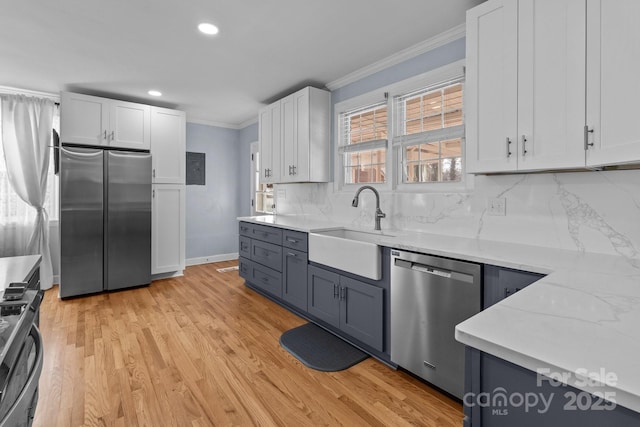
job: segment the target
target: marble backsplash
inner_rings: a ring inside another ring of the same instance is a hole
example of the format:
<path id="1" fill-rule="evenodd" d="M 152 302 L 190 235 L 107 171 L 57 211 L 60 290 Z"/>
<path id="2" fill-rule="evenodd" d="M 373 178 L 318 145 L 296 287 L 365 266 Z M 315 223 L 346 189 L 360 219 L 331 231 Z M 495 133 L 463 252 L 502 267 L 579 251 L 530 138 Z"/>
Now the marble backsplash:
<path id="1" fill-rule="evenodd" d="M 636 263 L 640 261 L 640 170 L 627 170 L 485 176 L 474 176 L 471 190 L 447 193 L 381 192 L 381 208 L 386 214 L 381 228 L 411 230 L 473 238 L 519 243 L 554 248 L 624 256 Z M 280 184 L 276 186 L 276 214 L 305 214 L 354 226 L 373 228 L 374 221 L 375 199 L 372 192 L 366 191 L 361 194 L 359 208 L 354 208 L 350 205 L 356 191 L 334 191 L 333 183 L 309 184 Z M 506 216 L 488 215 L 487 204 L 489 198 L 506 198 Z"/>

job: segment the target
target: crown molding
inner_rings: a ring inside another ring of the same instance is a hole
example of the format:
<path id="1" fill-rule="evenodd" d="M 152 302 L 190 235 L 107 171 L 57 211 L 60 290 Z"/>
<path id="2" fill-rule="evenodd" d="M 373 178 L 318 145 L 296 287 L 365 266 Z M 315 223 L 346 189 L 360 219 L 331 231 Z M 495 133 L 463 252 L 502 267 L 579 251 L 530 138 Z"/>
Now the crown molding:
<path id="1" fill-rule="evenodd" d="M 240 123 L 239 126 L 240 129 L 243 129 L 258 122 L 258 117 L 256 114 L 255 117 L 252 117 Z"/>
<path id="2" fill-rule="evenodd" d="M 187 114 L 187 123 L 211 126 L 230 129 L 239 130 L 258 122 L 258 118 L 257 115 L 237 124 L 221 122 L 195 117 L 189 117 Z"/>
<path id="3" fill-rule="evenodd" d="M 204 119 L 196 117 L 189 117 L 187 114 L 187 123 L 189 123 L 210 126 L 224 128 L 233 129 L 237 130 L 241 128 L 240 125 L 222 122 L 215 121 L 207 119 Z"/>
<path id="4" fill-rule="evenodd" d="M 429 51 L 464 37 L 466 33 L 466 28 L 465 24 L 461 24 L 431 38 L 402 50 L 394 54 L 333 81 L 328 83 L 326 87 L 332 91 L 345 86 L 377 72 L 415 57 Z"/>

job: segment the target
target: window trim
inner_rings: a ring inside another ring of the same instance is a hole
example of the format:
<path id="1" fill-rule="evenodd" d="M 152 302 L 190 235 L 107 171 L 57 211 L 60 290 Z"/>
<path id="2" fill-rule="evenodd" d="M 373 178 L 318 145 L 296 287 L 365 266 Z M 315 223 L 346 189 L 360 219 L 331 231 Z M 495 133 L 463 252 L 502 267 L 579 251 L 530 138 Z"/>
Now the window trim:
<path id="1" fill-rule="evenodd" d="M 465 60 L 463 59 L 429 71 L 334 104 L 334 191 L 350 192 L 365 184 L 344 184 L 344 175 L 343 152 L 340 148 L 340 139 L 341 129 L 340 118 L 343 113 L 362 107 L 379 103 L 386 98 L 389 119 L 387 132 L 388 138 L 386 158 L 386 171 L 387 181 L 383 184 L 368 184 L 382 191 L 388 191 L 395 190 L 403 192 L 436 192 L 465 191 L 470 189 L 473 184 L 473 178 L 466 174 L 466 146 L 464 134 L 462 138 L 462 180 L 454 182 L 403 183 L 401 179 L 402 169 L 402 160 L 401 151 L 404 144 L 400 143 L 396 140 L 398 122 L 394 101 L 396 97 L 405 95 L 430 86 L 434 86 L 461 78 L 464 85 L 464 76 Z M 463 119 L 465 116 L 465 108 L 463 104 Z"/>

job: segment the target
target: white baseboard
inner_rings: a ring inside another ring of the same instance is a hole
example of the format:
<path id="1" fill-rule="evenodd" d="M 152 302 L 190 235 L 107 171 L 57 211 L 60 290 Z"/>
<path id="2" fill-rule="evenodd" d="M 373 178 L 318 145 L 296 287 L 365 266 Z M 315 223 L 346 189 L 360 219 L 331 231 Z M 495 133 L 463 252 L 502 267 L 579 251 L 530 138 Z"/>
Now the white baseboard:
<path id="1" fill-rule="evenodd" d="M 234 260 L 238 259 L 239 253 L 231 253 L 227 254 L 214 255 L 205 257 L 186 259 L 185 263 L 187 267 L 188 266 L 204 264 L 217 262 Z"/>

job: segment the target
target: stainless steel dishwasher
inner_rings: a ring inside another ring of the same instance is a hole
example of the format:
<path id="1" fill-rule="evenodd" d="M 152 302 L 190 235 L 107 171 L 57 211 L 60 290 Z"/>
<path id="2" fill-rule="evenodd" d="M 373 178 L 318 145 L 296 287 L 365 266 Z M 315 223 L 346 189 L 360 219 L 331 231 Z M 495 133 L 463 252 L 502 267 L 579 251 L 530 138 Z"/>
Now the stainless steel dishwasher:
<path id="1" fill-rule="evenodd" d="M 453 395 L 462 399 L 464 385 L 464 346 L 454 339 L 455 325 L 481 311 L 481 265 L 477 264 L 392 249 L 391 254 L 390 312 L 391 340 L 391 358 L 393 362 Z"/>

